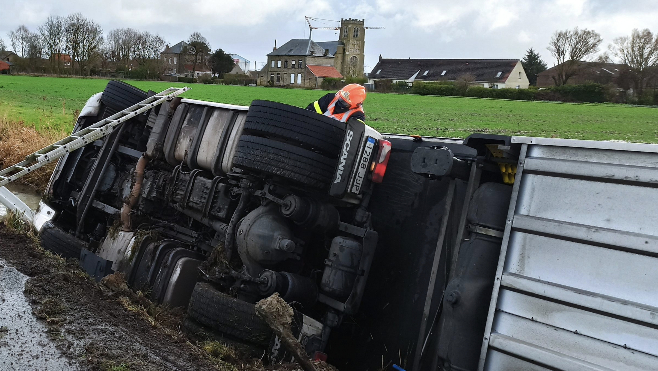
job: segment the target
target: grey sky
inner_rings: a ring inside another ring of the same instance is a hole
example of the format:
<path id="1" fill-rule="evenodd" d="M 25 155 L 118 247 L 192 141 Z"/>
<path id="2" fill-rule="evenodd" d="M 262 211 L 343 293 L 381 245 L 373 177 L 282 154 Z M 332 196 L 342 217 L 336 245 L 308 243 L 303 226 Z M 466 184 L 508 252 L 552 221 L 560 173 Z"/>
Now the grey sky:
<path id="1" fill-rule="evenodd" d="M 521 59 L 530 46 L 540 53 L 550 67 L 555 63 L 546 48 L 553 31 L 576 27 L 593 29 L 601 34 L 604 40 L 602 51 L 617 37 L 629 35 L 633 28 L 648 28 L 658 33 L 658 2 L 654 0 L 619 1 L 589 0 L 474 0 L 448 1 L 426 0 L 358 0 L 353 2 L 318 0 L 158 0 L 71 0 L 54 2 L 43 0 L 0 0 L 0 36 L 10 48 L 8 33 L 24 23 L 34 33 L 49 15 L 66 15 L 78 12 L 100 24 L 105 32 L 118 28 L 128 27 L 159 34 L 171 45 L 186 39 L 193 31 L 199 31 L 208 39 L 213 49 L 221 48 L 231 53 L 239 54 L 260 66 L 266 59 L 266 54 L 271 51 L 275 40 L 280 45 L 292 38 L 308 38 L 308 27 L 304 19 L 305 15 L 325 19 L 357 18 L 365 20 L 367 26 L 378 26 L 386 28 L 366 31 L 366 71 L 370 72 L 380 54 L 385 58 L 498 58 Z M 317 41 L 337 40 L 337 33 L 330 30 L 315 30 L 312 38 Z M 338 23 L 326 22 L 314 22 L 314 26 L 332 26 Z"/>

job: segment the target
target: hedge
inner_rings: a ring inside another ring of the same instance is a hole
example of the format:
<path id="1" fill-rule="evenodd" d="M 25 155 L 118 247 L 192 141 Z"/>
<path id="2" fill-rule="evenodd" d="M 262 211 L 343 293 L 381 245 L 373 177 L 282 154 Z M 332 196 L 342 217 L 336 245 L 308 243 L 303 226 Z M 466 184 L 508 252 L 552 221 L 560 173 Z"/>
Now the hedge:
<path id="1" fill-rule="evenodd" d="M 470 97 L 503 99 L 520 100 L 544 100 L 555 101 L 576 102 L 599 103 L 608 101 L 609 89 L 604 85 L 592 83 L 577 85 L 570 85 L 546 88 L 541 90 L 533 87 L 526 89 L 519 89 L 509 88 L 497 89 L 487 88 L 480 86 L 469 86 L 465 91 L 453 83 L 439 82 L 441 83 L 425 82 L 415 82 L 409 92 L 414 94 L 425 95 L 453 96 L 458 95 Z"/>

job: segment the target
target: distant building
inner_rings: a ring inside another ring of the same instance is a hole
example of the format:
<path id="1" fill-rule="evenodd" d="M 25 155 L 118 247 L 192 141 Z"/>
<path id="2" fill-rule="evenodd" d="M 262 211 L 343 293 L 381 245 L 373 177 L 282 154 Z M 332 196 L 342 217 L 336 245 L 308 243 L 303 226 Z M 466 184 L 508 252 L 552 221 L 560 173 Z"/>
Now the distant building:
<path id="1" fill-rule="evenodd" d="M 237 54 L 229 54 L 234 61 L 235 64 L 240 67 L 241 71 L 243 71 L 243 73 L 246 73 L 251 70 L 250 67 L 250 61 Z M 233 73 L 233 71 L 230 72 Z"/>
<path id="2" fill-rule="evenodd" d="M 605 63 L 595 62 L 578 62 L 576 74 L 567 80 L 567 85 L 574 85 L 583 84 L 589 82 L 604 84 L 613 83 L 617 85 L 624 85 L 620 79 L 624 79 L 625 72 L 629 70 L 629 66 L 622 64 Z M 559 69 L 559 65 L 538 73 L 537 84 L 538 87 L 547 87 L 556 86 L 555 82 Z"/>
<path id="3" fill-rule="evenodd" d="M 401 81 L 411 84 L 416 81 L 455 81 L 461 78 L 469 78 L 475 84 L 490 88 L 509 88 L 528 89 L 529 81 L 521 63 L 519 59 L 384 59 L 380 56 L 379 60 L 368 76 L 370 82 L 386 79 L 396 82 Z"/>
<path id="4" fill-rule="evenodd" d="M 259 85 L 269 84 L 275 86 L 294 85 L 305 87 L 317 87 L 325 77 L 364 77 L 364 52 L 365 34 L 364 21 L 355 19 L 342 19 L 340 28 L 338 41 L 316 42 L 311 39 L 294 39 L 290 40 L 278 48 L 275 46 L 272 52 L 267 55 L 267 63 L 261 70 L 259 74 Z M 320 68 L 310 69 L 309 66 L 326 67 L 330 68 Z"/>
<path id="5" fill-rule="evenodd" d="M 0 74 L 11 74 L 11 66 L 14 65 L 10 62 L 2 60 L 0 60 Z"/>
<path id="6" fill-rule="evenodd" d="M 161 54 L 161 58 L 163 62 L 163 70 L 165 75 L 187 75 L 193 77 L 197 77 L 206 74 L 210 74 L 211 72 L 208 66 L 208 55 L 198 56 L 199 59 L 196 64 L 196 68 L 194 68 L 194 55 L 186 53 L 187 42 L 182 41 L 172 46 L 167 45 L 165 49 Z M 194 69 L 194 76 L 191 75 Z"/>
<path id="7" fill-rule="evenodd" d="M 2 61 L 14 63 L 19 59 L 18 55 L 13 52 L 9 51 L 0 51 L 0 61 Z"/>
<path id="8" fill-rule="evenodd" d="M 61 65 L 67 68 L 71 67 L 72 58 L 71 57 L 69 54 L 59 54 L 55 57 L 56 61 L 61 62 Z"/>

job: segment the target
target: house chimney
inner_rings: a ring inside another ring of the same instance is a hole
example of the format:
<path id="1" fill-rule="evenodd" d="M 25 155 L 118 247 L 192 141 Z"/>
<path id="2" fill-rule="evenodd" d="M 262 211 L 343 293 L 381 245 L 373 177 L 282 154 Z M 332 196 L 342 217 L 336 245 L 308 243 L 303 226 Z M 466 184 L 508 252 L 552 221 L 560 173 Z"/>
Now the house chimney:
<path id="1" fill-rule="evenodd" d="M 379 57 L 379 61 L 382 61 L 382 56 L 380 53 Z"/>
<path id="2" fill-rule="evenodd" d="M 274 43 L 273 51 L 276 51 L 277 49 L 276 40 L 275 38 Z"/>

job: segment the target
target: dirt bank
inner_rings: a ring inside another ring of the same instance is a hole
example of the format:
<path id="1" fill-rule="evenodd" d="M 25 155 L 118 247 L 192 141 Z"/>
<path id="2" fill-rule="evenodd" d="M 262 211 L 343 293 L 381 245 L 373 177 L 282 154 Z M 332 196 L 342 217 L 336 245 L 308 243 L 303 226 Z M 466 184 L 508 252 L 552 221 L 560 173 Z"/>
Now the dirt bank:
<path id="1" fill-rule="evenodd" d="M 0 225 L 0 257 L 21 272 L 30 277 L 25 286 L 25 294 L 30 302 L 34 315 L 47 324 L 50 339 L 64 355 L 78 362 L 83 370 L 161 370 L 218 369 L 212 360 L 198 348 L 192 345 L 179 329 L 181 313 L 162 312 L 154 317 L 147 316 L 139 303 L 132 302 L 125 296 L 97 284 L 77 268 L 76 262 L 66 262 L 45 252 L 36 246 L 34 240 L 8 231 L 4 225 Z"/>

